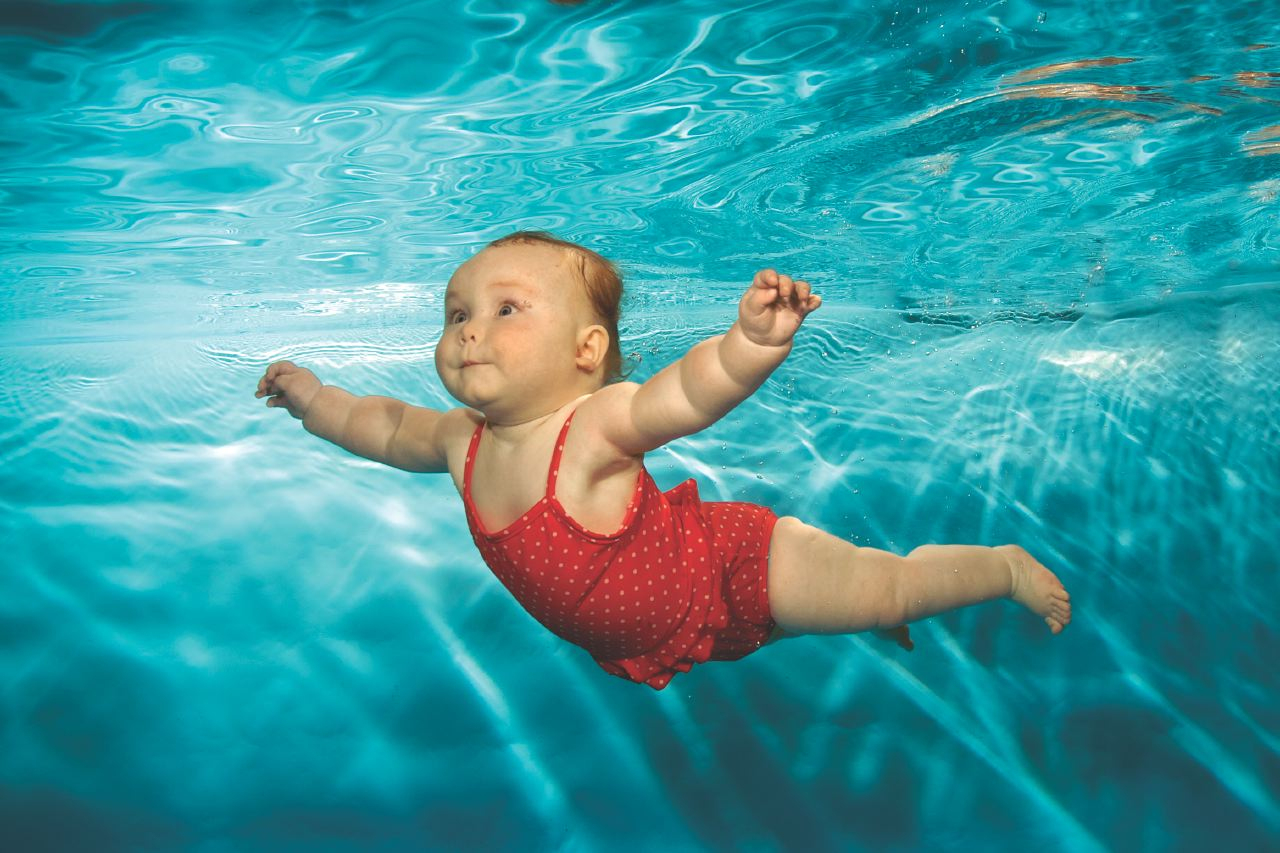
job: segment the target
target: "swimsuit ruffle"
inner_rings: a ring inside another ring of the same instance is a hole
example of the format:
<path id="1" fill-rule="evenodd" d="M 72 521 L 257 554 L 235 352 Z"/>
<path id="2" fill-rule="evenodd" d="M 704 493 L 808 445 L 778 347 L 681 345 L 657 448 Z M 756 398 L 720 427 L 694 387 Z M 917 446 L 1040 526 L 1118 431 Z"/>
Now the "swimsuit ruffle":
<path id="1" fill-rule="evenodd" d="M 646 684 L 657 690 L 663 689 L 676 674 L 689 671 L 693 665 L 704 663 L 710 659 L 717 635 L 729 626 L 731 615 L 723 593 L 724 577 L 718 566 L 712 565 L 705 578 L 695 573 L 695 582 L 691 590 L 690 609 L 685 620 L 658 646 L 649 652 L 623 659 L 606 660 L 597 658 L 596 663 L 607 672 L 634 682 Z M 701 511 L 702 505 L 695 479 L 689 479 L 664 494 L 674 513 L 680 514 L 684 520 L 683 527 L 689 537 L 700 537 L 696 552 L 714 558 L 712 534 Z"/>

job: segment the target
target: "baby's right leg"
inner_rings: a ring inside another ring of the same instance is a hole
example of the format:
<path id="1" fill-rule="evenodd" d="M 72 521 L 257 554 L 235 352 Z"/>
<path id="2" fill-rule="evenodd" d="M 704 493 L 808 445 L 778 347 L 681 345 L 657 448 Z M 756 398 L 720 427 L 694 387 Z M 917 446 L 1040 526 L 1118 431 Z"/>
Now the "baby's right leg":
<path id="1" fill-rule="evenodd" d="M 846 633 L 892 628 L 949 610 L 1000 598 L 1009 597 L 1043 617 L 1055 635 L 1071 620 L 1069 597 L 1056 576 L 1018 546 L 989 547 L 957 545 L 925 545 L 902 557 L 878 549 L 858 547 L 789 516 L 778 519 L 770 546 L 768 592 L 773 619 L 788 633 Z"/>

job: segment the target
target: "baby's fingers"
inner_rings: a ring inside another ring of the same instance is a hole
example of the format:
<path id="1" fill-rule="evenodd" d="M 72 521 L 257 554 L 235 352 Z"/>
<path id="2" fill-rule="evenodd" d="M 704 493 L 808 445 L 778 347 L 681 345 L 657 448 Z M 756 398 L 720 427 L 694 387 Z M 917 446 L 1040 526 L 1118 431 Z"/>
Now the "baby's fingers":
<path id="1" fill-rule="evenodd" d="M 757 272 L 753 282 L 753 286 L 761 289 L 776 290 L 778 297 L 784 300 L 790 300 L 795 299 L 801 303 L 805 303 L 810 294 L 810 285 L 802 280 L 796 280 L 771 268 L 766 268 Z"/>
<path id="2" fill-rule="evenodd" d="M 285 375 L 289 372 L 296 369 L 296 365 L 288 361 L 278 361 L 270 365 L 259 382 L 256 396 L 260 397 L 269 393 L 275 393 L 271 390 L 276 382 L 278 377 Z"/>
<path id="3" fill-rule="evenodd" d="M 779 297 L 796 310 L 806 313 L 817 306 L 811 304 L 812 293 L 810 284 L 803 280 L 794 280 L 782 274 L 779 278 Z"/>
<path id="4" fill-rule="evenodd" d="M 281 375 L 295 371 L 297 368 L 295 364 L 289 361 L 278 361 L 269 366 L 264 378 L 269 380 Z"/>
<path id="5" fill-rule="evenodd" d="M 776 288 L 778 285 L 778 274 L 773 268 L 767 268 L 758 271 L 755 275 L 753 283 L 756 287 L 771 288 Z"/>

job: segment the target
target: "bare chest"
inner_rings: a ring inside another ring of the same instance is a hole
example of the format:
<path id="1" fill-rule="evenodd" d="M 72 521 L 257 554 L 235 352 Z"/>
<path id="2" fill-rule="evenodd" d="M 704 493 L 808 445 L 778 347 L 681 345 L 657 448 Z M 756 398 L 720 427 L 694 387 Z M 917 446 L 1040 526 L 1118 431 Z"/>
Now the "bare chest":
<path id="1" fill-rule="evenodd" d="M 472 469 L 471 498 L 484 530 L 489 533 L 496 533 L 506 528 L 531 510 L 539 508 L 548 492 L 550 468 L 557 435 L 533 437 L 517 448 L 500 448 L 481 437 Z M 555 479 L 554 496 L 570 517 L 588 530 L 607 535 L 617 531 L 625 519 L 642 464 L 641 460 L 603 459 L 578 446 L 570 433 L 560 456 Z M 459 492 L 463 482 L 458 478 Z"/>

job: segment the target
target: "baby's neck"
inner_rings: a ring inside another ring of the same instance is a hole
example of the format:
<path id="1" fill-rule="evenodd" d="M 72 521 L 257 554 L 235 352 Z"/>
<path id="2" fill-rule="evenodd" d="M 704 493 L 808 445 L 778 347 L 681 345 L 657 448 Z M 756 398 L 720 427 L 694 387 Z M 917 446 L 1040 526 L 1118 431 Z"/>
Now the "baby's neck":
<path id="1" fill-rule="evenodd" d="M 504 444 L 516 444 L 521 442 L 531 434 L 538 431 L 545 424 L 556 416 L 562 409 L 557 409 L 522 420 L 502 421 L 486 416 L 486 429 L 497 442 Z"/>
<path id="2" fill-rule="evenodd" d="M 497 443 L 505 445 L 514 445 L 522 443 L 531 435 L 537 432 L 550 421 L 560 421 L 566 409 L 575 405 L 586 394 L 574 397 L 555 406 L 551 409 L 533 412 L 514 412 L 490 415 L 486 412 L 486 429 Z"/>

